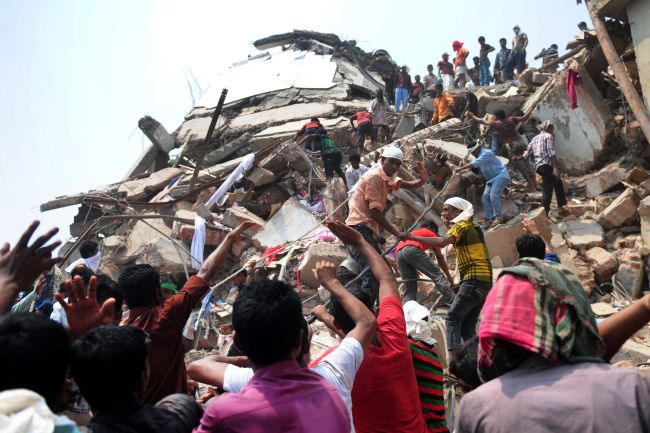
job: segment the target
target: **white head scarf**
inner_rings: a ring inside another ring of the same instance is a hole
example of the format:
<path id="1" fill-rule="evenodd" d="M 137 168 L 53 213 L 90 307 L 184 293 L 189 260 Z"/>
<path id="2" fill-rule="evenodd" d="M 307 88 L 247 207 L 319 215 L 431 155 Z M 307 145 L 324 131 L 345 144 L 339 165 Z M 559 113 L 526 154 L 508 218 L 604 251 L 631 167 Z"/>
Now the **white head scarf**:
<path id="1" fill-rule="evenodd" d="M 403 309 L 405 318 L 407 335 L 416 340 L 421 341 L 432 346 L 436 341 L 432 336 L 431 328 L 428 323 L 424 319 L 428 317 L 429 313 L 426 308 L 415 301 L 412 300 L 407 302 L 403 305 Z"/>
<path id="2" fill-rule="evenodd" d="M 444 205 L 449 205 L 453 207 L 462 211 L 459 215 L 452 220 L 453 223 L 457 223 L 461 221 L 469 221 L 473 217 L 474 213 L 474 209 L 472 204 L 468 201 L 462 198 L 458 197 L 454 197 L 445 201 Z"/>
<path id="3" fill-rule="evenodd" d="M 384 150 L 381 157 L 399 159 L 397 160 L 403 161 L 404 155 L 403 157 L 403 152 L 398 148 L 394 146 L 387 146 Z"/>
<path id="4" fill-rule="evenodd" d="M 98 251 L 94 256 L 87 258 L 81 258 L 71 263 L 65 270 L 65 271 L 69 273 L 75 268 L 80 265 L 84 265 L 89 268 L 95 273 L 100 266 L 102 254 Z"/>

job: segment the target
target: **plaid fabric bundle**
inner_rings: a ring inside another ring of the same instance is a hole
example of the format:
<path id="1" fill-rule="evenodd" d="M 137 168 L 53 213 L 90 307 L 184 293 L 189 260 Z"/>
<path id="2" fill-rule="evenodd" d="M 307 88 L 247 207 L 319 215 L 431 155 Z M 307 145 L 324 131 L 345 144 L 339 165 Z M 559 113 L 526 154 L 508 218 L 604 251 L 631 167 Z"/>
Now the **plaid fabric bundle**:
<path id="1" fill-rule="evenodd" d="M 412 355 L 423 416 L 429 433 L 449 433 L 448 429 L 445 414 L 443 369 L 438 356 L 433 346 L 409 337 L 408 342 Z"/>
<path id="2" fill-rule="evenodd" d="M 515 266 L 505 269 L 489 294 L 484 305 L 479 330 L 479 374 L 484 381 L 493 379 L 511 370 L 532 352 L 551 361 L 582 362 L 588 361 L 601 362 L 605 347 L 599 333 L 586 295 L 578 278 L 560 265 L 531 258 L 519 260 Z M 503 284 L 503 274 L 525 277 L 532 284 Z"/>

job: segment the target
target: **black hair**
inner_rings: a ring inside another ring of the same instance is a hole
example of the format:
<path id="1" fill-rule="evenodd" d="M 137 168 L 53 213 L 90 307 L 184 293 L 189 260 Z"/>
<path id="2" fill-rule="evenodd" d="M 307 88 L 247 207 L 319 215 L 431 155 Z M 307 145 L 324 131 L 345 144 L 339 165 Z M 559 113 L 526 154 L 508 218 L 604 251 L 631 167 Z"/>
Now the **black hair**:
<path id="1" fill-rule="evenodd" d="M 148 338 L 146 333 L 137 327 L 129 326 L 102 326 L 89 331 L 73 344 L 71 356 L 71 370 L 73 377 L 84 397 L 88 402 L 93 410 L 102 410 L 109 409 L 125 401 L 134 396 L 146 367 L 146 362 L 148 354 Z"/>
<path id="2" fill-rule="evenodd" d="M 334 317 L 338 324 L 345 334 L 349 332 L 355 327 L 355 323 L 345 311 L 340 303 L 335 298 L 331 298 L 328 308 L 329 313 Z M 373 311 L 373 302 L 369 293 L 361 290 L 358 288 L 348 288 L 349 292 L 362 302 L 370 311 Z"/>
<path id="3" fill-rule="evenodd" d="M 320 122 L 319 118 L 315 117 L 313 117 L 309 120 L 313 122 L 317 122 L 321 123 Z"/>
<path id="4" fill-rule="evenodd" d="M 428 64 L 430 65 L 427 65 L 427 69 L 431 68 L 432 69 L 433 69 L 433 65 L 432 64 Z"/>
<path id="5" fill-rule="evenodd" d="M 481 59 L 477 56 L 474 56 L 473 59 L 473 61 L 477 62 Z"/>
<path id="6" fill-rule="evenodd" d="M 108 299 L 113 297 L 115 300 L 115 311 L 117 316 L 120 317 L 123 303 L 123 296 L 122 291 L 116 282 L 106 275 L 101 274 L 97 276 L 96 295 L 97 301 L 100 305 Z"/>
<path id="7" fill-rule="evenodd" d="M 464 382 L 466 390 L 466 392 L 479 387 L 482 383 L 478 373 L 478 336 L 473 336 L 472 338 L 466 341 L 458 350 L 454 358 L 449 365 L 449 372 Z"/>
<path id="8" fill-rule="evenodd" d="M 91 269 L 84 265 L 80 265 L 76 267 L 70 272 L 70 273 L 72 280 L 76 276 L 80 276 L 83 281 L 85 285 L 88 285 L 90 278 L 94 275 L 95 275 L 93 271 Z"/>
<path id="9" fill-rule="evenodd" d="M 533 234 L 525 234 L 518 237 L 515 242 L 517 251 L 519 255 L 519 258 L 531 257 L 536 258 L 543 260 L 545 255 L 546 248 L 545 243 L 541 237 L 537 235 Z"/>
<path id="10" fill-rule="evenodd" d="M 66 287 L 65 282 L 61 282 L 59 285 L 59 293 L 65 294 L 67 292 L 67 288 Z"/>
<path id="11" fill-rule="evenodd" d="M 551 46 L 549 47 L 556 49 L 558 49 L 558 45 L 556 44 L 551 44 Z"/>
<path id="12" fill-rule="evenodd" d="M 494 111 L 494 116 L 498 118 L 500 120 L 505 120 L 507 116 L 505 111 L 502 109 L 498 109 Z"/>
<path id="13" fill-rule="evenodd" d="M 507 44 L 507 39 L 506 38 L 502 38 L 498 41 L 501 42 L 506 42 Z"/>
<path id="14" fill-rule="evenodd" d="M 387 242 L 386 238 L 379 236 L 381 237 L 377 237 L 376 242 L 377 240 L 377 244 L 386 244 Z"/>
<path id="15" fill-rule="evenodd" d="M 14 313 L 0 319 L 0 382 L 0 391 L 23 388 L 36 392 L 43 397 L 52 409 L 63 387 L 70 356 L 70 343 L 68 335 L 63 326 L 47 317 L 29 313 Z"/>
<path id="16" fill-rule="evenodd" d="M 443 85 L 439 83 L 435 84 L 434 88 L 437 89 L 442 89 L 443 87 Z"/>
<path id="17" fill-rule="evenodd" d="M 236 333 L 236 340 L 239 348 L 255 363 L 259 365 L 269 365 L 291 357 L 291 352 L 297 338 L 300 334 L 303 320 L 301 303 L 297 294 L 290 286 L 283 282 L 274 280 L 262 280 L 254 283 L 241 289 L 233 306 L 232 323 Z"/>
<path id="18" fill-rule="evenodd" d="M 479 36 L 478 41 L 481 42 L 481 41 L 485 42 L 485 37 L 483 36 Z"/>
<path id="19" fill-rule="evenodd" d="M 83 241 L 79 247 L 79 251 L 82 258 L 89 258 L 97 254 L 98 250 L 98 246 L 97 242 L 91 241 Z"/>
<path id="20" fill-rule="evenodd" d="M 350 155 L 348 159 L 350 163 L 351 162 L 357 161 L 360 162 L 361 160 L 361 158 L 359 154 L 355 153 L 351 155 Z"/>
<path id="21" fill-rule="evenodd" d="M 422 223 L 422 227 L 426 228 L 432 231 L 437 234 L 439 229 L 438 225 L 433 221 L 426 221 L 423 225 Z"/>
<path id="22" fill-rule="evenodd" d="M 303 361 L 310 353 L 309 325 L 305 319 L 302 319 L 301 328 L 302 333 L 301 338 L 301 349 L 297 359 L 299 363 L 302 367 L 307 367 L 307 363 Z"/>
<path id="23" fill-rule="evenodd" d="M 158 301 L 158 294 L 160 290 L 160 277 L 156 268 L 147 264 L 139 264 L 125 268 L 121 273 L 118 279 L 118 286 L 122 289 L 125 303 L 129 309 L 146 306 L 156 305 Z"/>

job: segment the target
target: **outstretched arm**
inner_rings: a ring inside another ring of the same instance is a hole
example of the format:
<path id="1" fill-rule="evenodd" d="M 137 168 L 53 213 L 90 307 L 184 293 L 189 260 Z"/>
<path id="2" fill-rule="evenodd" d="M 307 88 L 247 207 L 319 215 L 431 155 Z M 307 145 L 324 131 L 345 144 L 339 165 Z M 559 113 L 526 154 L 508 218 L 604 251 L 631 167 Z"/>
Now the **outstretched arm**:
<path id="1" fill-rule="evenodd" d="M 400 180 L 400 188 L 410 189 L 415 189 L 421 186 L 429 180 L 429 175 L 428 171 L 424 166 L 424 165 L 420 160 L 416 164 L 416 170 L 418 171 L 419 179 L 412 181 L 408 181 Z"/>
<path id="2" fill-rule="evenodd" d="M 21 236 L 14 248 L 10 249 L 9 243 L 5 243 L 0 250 L 0 316 L 9 312 L 12 304 L 18 292 L 30 286 L 43 272 L 46 272 L 63 259 L 59 257 L 52 258 L 52 251 L 60 245 L 60 240 L 45 246 L 58 231 L 55 227 L 36 239 L 32 245 L 28 246 L 30 239 L 39 225 L 39 221 L 34 221 Z"/>
<path id="3" fill-rule="evenodd" d="M 231 357 L 218 355 L 211 355 L 202 359 L 195 361 L 188 365 L 187 372 L 189 377 L 193 380 L 223 389 L 225 372 L 228 365 L 235 365 L 241 367 L 251 367 L 250 361 L 244 356 Z"/>
<path id="4" fill-rule="evenodd" d="M 361 234 L 352 228 L 339 221 L 329 221 L 327 226 L 342 242 L 353 247 L 359 251 L 368 263 L 370 270 L 379 283 L 379 300 L 389 297 L 400 297 L 398 292 L 396 283 L 388 265 L 375 249 L 366 242 Z"/>
<path id="5" fill-rule="evenodd" d="M 409 239 L 411 239 L 425 244 L 435 248 L 442 248 L 446 246 L 455 242 L 455 236 L 435 237 L 421 237 L 409 235 Z"/>
<path id="6" fill-rule="evenodd" d="M 333 262 L 321 261 L 316 264 L 316 268 L 315 272 L 320 282 L 331 294 L 333 298 L 337 300 L 349 317 L 355 323 L 355 327 L 346 336 L 357 340 L 365 350 L 372 339 L 377 326 L 377 322 L 372 312 L 358 299 L 353 295 L 340 283 L 336 277 L 336 266 Z"/>
<path id="7" fill-rule="evenodd" d="M 475 121 L 483 125 L 487 126 L 491 126 L 491 123 L 487 121 L 482 118 L 476 116 L 472 113 L 469 111 L 468 110 L 465 114 L 465 115 L 470 117 Z"/>
<path id="8" fill-rule="evenodd" d="M 598 329 L 606 345 L 606 351 L 603 357 L 606 363 L 612 358 L 624 343 L 640 329 L 644 327 L 650 320 L 650 293 L 627 307 L 621 311 L 616 313 L 600 323 Z"/>
<path id="9" fill-rule="evenodd" d="M 231 250 L 233 244 L 243 232 L 255 226 L 257 224 L 247 221 L 238 226 L 238 227 L 226 235 L 225 239 L 220 244 L 217 249 L 208 256 L 203 263 L 197 275 L 208 283 L 214 279 L 221 269 Z"/>

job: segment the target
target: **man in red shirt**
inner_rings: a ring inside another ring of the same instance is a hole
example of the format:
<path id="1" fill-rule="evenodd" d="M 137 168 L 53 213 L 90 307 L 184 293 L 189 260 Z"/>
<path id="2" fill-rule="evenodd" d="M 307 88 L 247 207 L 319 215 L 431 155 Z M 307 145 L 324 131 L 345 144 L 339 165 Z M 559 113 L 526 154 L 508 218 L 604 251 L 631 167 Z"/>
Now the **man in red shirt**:
<path id="1" fill-rule="evenodd" d="M 144 403 L 154 404 L 170 394 L 187 392 L 187 377 L 184 360 L 184 351 L 182 341 L 182 330 L 193 309 L 210 288 L 209 282 L 217 276 L 231 249 L 232 245 L 244 231 L 253 226 L 253 223 L 245 222 L 228 234 L 219 246 L 203 263 L 197 275 L 190 277 L 179 293 L 162 302 L 159 273 L 154 267 L 144 264 L 131 266 L 123 270 L 118 279 L 118 284 L 124 292 L 124 300 L 130 311 L 125 324 L 137 327 L 147 332 L 151 338 L 150 355 L 150 377 L 143 398 Z"/>
<path id="2" fill-rule="evenodd" d="M 376 143 L 376 134 L 372 124 L 373 114 L 366 111 L 359 111 L 350 118 L 350 123 L 354 131 L 357 131 L 357 153 L 362 156 L 363 147 L 366 137 L 370 137 L 373 150 Z M 357 121 L 356 128 L 353 121 Z"/>
<path id="3" fill-rule="evenodd" d="M 328 223 L 328 228 L 344 243 L 361 252 L 366 259 L 374 276 L 379 282 L 379 313 L 377 319 L 378 327 L 373 340 L 368 347 L 363 361 L 355 379 L 352 394 L 352 405 L 354 426 L 357 433 L 423 433 L 427 431 L 422 413 L 415 373 L 407 338 L 405 318 L 396 284 L 388 265 L 358 231 L 338 221 Z M 352 323 L 341 308 L 329 310 L 338 324 Z M 342 329 L 345 333 L 351 329 Z"/>
<path id="4" fill-rule="evenodd" d="M 449 272 L 446 262 L 439 249 L 414 240 L 406 240 L 400 242 L 396 248 L 396 256 L 399 269 L 406 286 L 404 294 L 402 298 L 403 303 L 412 300 L 417 301 L 417 281 L 418 271 L 424 274 L 434 282 L 436 289 L 443 295 L 443 303 L 450 306 L 454 298 L 454 294 L 450 287 L 450 283 L 454 281 Z M 438 227 L 434 222 L 427 222 L 420 228 L 414 231 L 409 235 L 420 237 L 438 237 L 437 233 Z M 434 265 L 425 253 L 429 248 L 433 251 L 440 267 Z"/>

